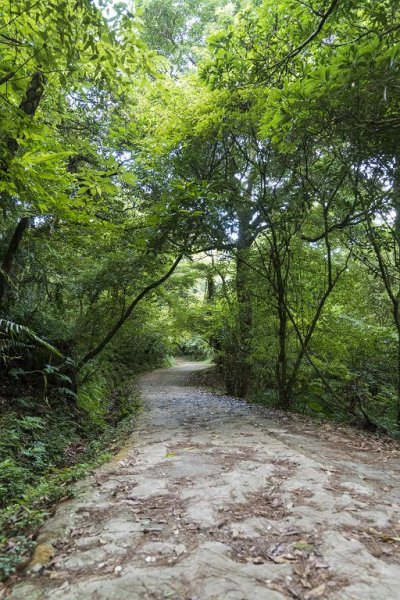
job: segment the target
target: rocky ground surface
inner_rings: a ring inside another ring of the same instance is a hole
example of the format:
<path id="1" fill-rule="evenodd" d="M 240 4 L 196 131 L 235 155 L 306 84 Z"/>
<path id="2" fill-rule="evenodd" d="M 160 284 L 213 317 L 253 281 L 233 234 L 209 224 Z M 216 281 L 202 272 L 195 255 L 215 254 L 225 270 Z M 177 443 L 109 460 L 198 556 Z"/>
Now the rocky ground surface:
<path id="1" fill-rule="evenodd" d="M 179 362 L 175 367 L 146 374 L 139 380 L 145 407 L 125 451 L 78 485 L 76 498 L 61 503 L 40 533 L 37 551 L 25 574 L 3 593 L 3 598 L 23 600 L 162 600 L 267 600 L 328 598 L 338 600 L 400 600 L 400 475 L 398 447 L 394 442 L 329 424 L 318 424 L 302 417 L 280 413 L 211 392 L 193 383 L 193 371 L 203 369 L 205 364 Z"/>

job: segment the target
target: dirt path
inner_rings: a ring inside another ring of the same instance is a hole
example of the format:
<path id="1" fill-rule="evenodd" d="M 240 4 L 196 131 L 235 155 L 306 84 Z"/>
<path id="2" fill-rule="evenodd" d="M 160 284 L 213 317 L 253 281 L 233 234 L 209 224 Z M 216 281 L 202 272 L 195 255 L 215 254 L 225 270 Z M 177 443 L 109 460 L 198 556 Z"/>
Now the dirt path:
<path id="1" fill-rule="evenodd" d="M 6 596 L 13 599 L 118 600 L 280 600 L 284 598 L 311 600 L 315 598 L 379 600 L 400 600 L 400 472 L 395 444 L 377 442 L 375 438 L 285 415 L 189 386 L 191 372 L 205 366 L 198 363 L 180 363 L 172 369 L 159 370 L 142 377 L 140 382 L 145 408 L 125 452 L 80 485 L 76 499 L 62 503 L 42 531 L 35 567 Z M 56 554 L 48 568 L 43 569 L 40 564 L 51 551 L 51 543 Z"/>

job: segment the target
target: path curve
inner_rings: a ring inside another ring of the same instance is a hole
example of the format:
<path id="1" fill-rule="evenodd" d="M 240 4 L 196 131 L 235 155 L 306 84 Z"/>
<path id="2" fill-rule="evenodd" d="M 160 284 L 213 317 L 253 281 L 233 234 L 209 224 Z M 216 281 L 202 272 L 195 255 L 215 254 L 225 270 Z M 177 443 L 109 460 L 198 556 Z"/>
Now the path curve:
<path id="1" fill-rule="evenodd" d="M 389 444 L 379 446 L 373 437 L 346 434 L 331 426 L 314 424 L 306 419 L 291 417 L 228 397 L 221 397 L 190 384 L 192 372 L 205 367 L 201 363 L 179 362 L 174 368 L 157 370 L 139 378 L 144 407 L 126 450 L 79 485 L 77 497 L 60 505 L 41 531 L 39 548 L 44 556 L 56 549 L 51 564 L 42 569 L 40 556 L 6 597 L 21 600 L 267 600 L 327 598 L 337 600 L 400 600 L 399 511 L 400 474 L 397 451 Z"/>

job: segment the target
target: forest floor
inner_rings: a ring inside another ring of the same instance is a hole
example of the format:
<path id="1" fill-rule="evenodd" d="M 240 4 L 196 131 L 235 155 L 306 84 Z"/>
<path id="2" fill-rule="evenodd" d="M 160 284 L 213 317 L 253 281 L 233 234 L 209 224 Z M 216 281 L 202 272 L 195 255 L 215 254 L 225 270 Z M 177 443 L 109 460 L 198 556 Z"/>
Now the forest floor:
<path id="1" fill-rule="evenodd" d="M 140 384 L 144 405 L 135 430 L 123 452 L 77 485 L 77 497 L 59 504 L 39 535 L 37 548 L 29 569 L 0 594 L 0 598 L 24 600 L 54 599 L 133 600 L 265 600 L 330 598 L 335 600 L 400 600 L 400 487 L 399 446 L 395 442 L 328 423 L 317 423 L 298 415 L 289 415 L 215 393 L 199 385 L 192 372 L 205 368 L 205 363 L 180 362 L 172 368 L 154 371 L 141 377 Z"/>

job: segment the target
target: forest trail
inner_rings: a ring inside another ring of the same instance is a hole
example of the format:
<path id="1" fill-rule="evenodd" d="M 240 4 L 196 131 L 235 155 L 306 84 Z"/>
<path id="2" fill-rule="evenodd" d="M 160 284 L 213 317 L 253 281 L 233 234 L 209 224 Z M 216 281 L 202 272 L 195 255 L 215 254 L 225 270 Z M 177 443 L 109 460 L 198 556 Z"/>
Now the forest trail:
<path id="1" fill-rule="evenodd" d="M 144 408 L 125 451 L 77 486 L 80 493 L 73 499 L 60 504 L 39 535 L 41 554 L 56 552 L 51 564 L 44 570 L 38 565 L 12 588 L 7 599 L 120 600 L 280 600 L 284 598 L 311 600 L 315 598 L 379 600 L 400 600 L 399 502 L 400 476 L 396 446 L 348 429 L 314 423 L 305 418 L 284 414 L 200 389 L 192 382 L 193 371 L 205 368 L 204 363 L 180 362 L 171 369 L 161 369 L 140 377 Z"/>

